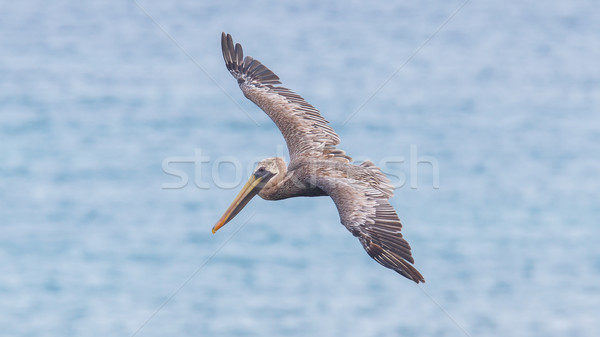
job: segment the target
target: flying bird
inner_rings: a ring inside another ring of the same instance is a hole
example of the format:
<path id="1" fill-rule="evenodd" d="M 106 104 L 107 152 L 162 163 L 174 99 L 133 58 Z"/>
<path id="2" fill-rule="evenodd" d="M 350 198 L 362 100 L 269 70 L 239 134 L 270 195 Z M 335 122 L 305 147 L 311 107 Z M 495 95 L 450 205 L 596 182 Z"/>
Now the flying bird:
<path id="1" fill-rule="evenodd" d="M 282 86 L 279 77 L 257 60 L 249 56 L 244 57 L 240 43 L 234 45 L 231 35 L 222 33 L 221 44 L 226 67 L 237 81 L 244 95 L 262 109 L 275 123 L 283 135 L 289 151 L 290 161 L 288 167 L 282 157 L 261 160 L 247 182 L 212 230 L 213 234 L 237 215 L 256 194 L 266 200 L 277 200 L 302 196 L 331 196 L 338 210 L 341 222 L 360 242 L 368 254 L 380 264 L 417 283 L 426 281 L 415 267 L 410 246 L 401 233 L 402 225 L 396 212 L 389 202 L 395 188 L 381 170 L 368 160 L 356 166 L 343 150 L 336 148 L 340 141 L 339 137 L 317 110 L 296 93 Z"/>

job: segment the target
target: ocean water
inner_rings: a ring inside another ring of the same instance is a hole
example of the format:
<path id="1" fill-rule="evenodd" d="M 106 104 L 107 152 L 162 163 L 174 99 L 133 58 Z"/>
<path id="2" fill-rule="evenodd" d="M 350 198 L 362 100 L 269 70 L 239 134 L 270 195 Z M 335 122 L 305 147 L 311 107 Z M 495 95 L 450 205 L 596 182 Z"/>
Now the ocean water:
<path id="1" fill-rule="evenodd" d="M 0 13 L 0 336 L 596 336 L 600 335 L 600 204 L 600 14 L 594 1 L 534 2 L 471 1 L 372 3 L 357 1 L 288 3 L 276 1 L 173 2 L 140 0 L 132 1 L 53 1 L 1 2 Z M 263 112 L 245 99 L 224 66 L 219 45 L 221 31 L 231 33 L 247 54 L 259 59 L 281 77 L 283 83 L 321 110 L 342 139 L 341 148 L 358 160 L 369 159 L 382 166 L 398 187 L 392 202 L 400 216 L 417 265 L 428 282 L 420 287 L 372 261 L 341 224 L 330 198 L 297 198 L 272 203 L 258 198 L 214 236 L 210 231 L 259 158 L 286 154 L 281 134 Z M 187 184 L 164 172 L 164 168 L 184 172 Z"/>

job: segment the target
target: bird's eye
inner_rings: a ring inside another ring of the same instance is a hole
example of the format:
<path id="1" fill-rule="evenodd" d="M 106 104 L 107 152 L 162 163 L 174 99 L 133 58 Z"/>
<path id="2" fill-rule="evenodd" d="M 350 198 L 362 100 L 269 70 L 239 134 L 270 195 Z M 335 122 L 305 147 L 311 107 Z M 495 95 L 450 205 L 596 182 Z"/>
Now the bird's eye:
<path id="1" fill-rule="evenodd" d="M 260 167 L 257 171 L 257 172 L 261 172 L 261 173 L 265 171 L 265 168 L 264 167 Z"/>

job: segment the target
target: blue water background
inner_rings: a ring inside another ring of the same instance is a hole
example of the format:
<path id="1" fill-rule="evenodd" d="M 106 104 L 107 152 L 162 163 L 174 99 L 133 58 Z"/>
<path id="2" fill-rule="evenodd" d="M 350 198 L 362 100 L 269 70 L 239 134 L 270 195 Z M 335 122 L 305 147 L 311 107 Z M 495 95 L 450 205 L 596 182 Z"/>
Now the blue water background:
<path id="1" fill-rule="evenodd" d="M 138 0 L 147 15 L 131 1 L 3 1 L 0 10 L 0 336 L 252 336 L 464 336 L 462 329 L 472 336 L 599 336 L 600 304 L 600 13 L 594 1 L 470 1 L 459 11 L 463 1 L 343 2 L 224 1 L 220 2 Z M 220 31 L 229 32 L 252 55 L 273 69 L 287 85 L 320 109 L 342 139 L 341 147 L 354 157 L 384 165 L 399 188 L 392 202 L 401 218 L 418 267 L 428 281 L 421 288 L 374 262 L 340 223 L 334 204 L 327 198 L 301 198 L 275 202 L 254 199 L 237 218 L 213 236 L 209 230 L 232 200 L 255 160 L 281 154 L 285 142 L 271 120 L 244 97 L 222 63 Z M 162 188 L 179 180 L 163 172 L 163 161 L 191 158 L 197 152 L 211 161 L 194 167 L 192 163 L 171 164 L 189 175 L 188 186 L 178 189 Z M 434 188 L 433 168 L 426 162 L 411 170 L 411 145 L 415 156 L 439 165 L 439 188 Z M 227 161 L 239 163 L 243 172 L 234 171 Z M 199 188 L 194 182 L 209 182 L 209 189 Z"/>

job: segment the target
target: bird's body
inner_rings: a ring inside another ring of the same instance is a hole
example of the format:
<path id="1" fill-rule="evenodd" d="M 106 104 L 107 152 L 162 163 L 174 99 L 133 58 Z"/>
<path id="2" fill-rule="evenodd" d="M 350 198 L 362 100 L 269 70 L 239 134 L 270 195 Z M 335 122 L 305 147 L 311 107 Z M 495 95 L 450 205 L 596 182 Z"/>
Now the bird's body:
<path id="1" fill-rule="evenodd" d="M 393 186 L 379 168 L 369 161 L 354 165 L 344 151 L 336 148 L 340 141 L 339 137 L 315 108 L 289 89 L 281 87 L 278 76 L 259 62 L 248 56 L 244 59 L 241 44 L 234 45 L 230 35 L 223 33 L 221 43 L 226 66 L 236 79 L 245 96 L 265 111 L 282 132 L 290 154 L 290 162 L 287 168 L 283 158 L 268 158 L 260 162 L 250 179 L 238 196 L 213 229 L 213 233 L 234 217 L 256 193 L 265 200 L 277 200 L 301 196 L 330 196 L 336 205 L 342 222 L 353 235 L 357 237 L 369 255 L 379 263 L 418 283 L 424 281 L 423 276 L 412 266 L 413 260 L 409 244 L 402 237 L 400 220 L 388 200 L 393 196 Z"/>

